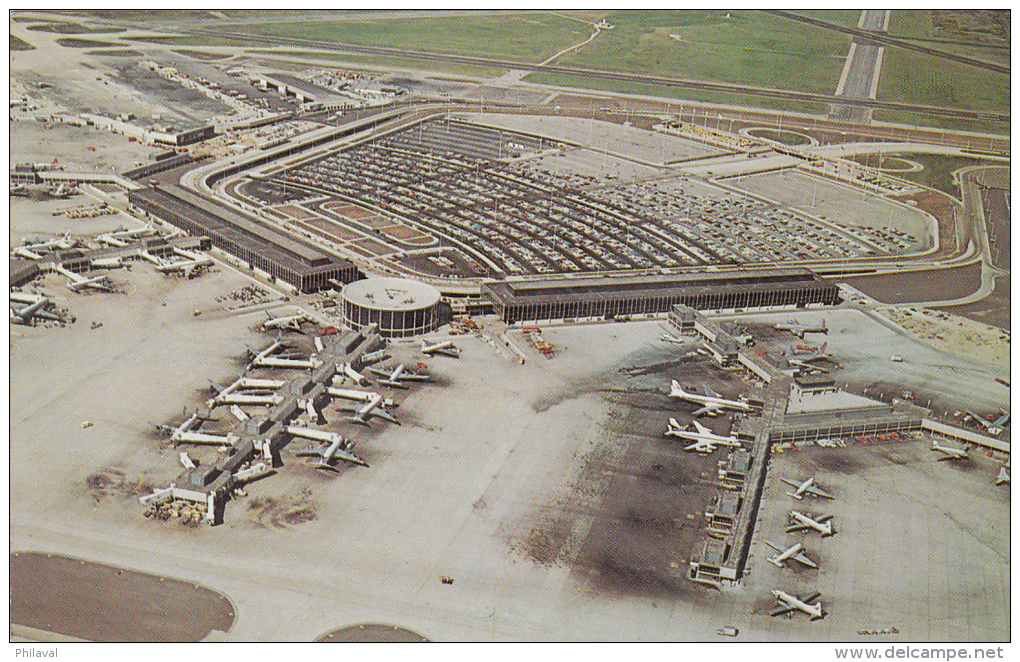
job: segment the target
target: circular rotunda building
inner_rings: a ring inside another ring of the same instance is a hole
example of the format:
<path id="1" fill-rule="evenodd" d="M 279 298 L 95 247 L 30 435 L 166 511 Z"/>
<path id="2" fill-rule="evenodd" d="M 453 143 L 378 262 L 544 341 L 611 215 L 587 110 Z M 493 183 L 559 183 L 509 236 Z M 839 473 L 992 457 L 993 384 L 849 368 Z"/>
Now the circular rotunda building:
<path id="1" fill-rule="evenodd" d="M 380 334 L 385 337 L 405 337 L 423 334 L 433 331 L 439 324 L 440 315 L 438 309 L 440 294 L 437 289 L 425 283 L 403 278 L 378 277 L 348 283 L 342 290 L 343 320 L 346 325 L 354 329 L 372 323 L 378 324 Z"/>

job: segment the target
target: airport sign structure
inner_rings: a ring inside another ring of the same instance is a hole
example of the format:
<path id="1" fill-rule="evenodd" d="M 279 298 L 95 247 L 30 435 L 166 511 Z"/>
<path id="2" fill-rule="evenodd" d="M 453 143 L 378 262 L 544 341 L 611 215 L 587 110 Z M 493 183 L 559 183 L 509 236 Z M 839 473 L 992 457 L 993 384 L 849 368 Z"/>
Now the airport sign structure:
<path id="1" fill-rule="evenodd" d="M 966 10 L 385 12 L 99 11 L 11 11 L 10 332 L 11 641 L 360 641 L 961 642 L 983 645 L 1010 640 L 1010 266 L 1009 11 Z M 917 89 L 915 71 L 930 72 L 940 84 Z"/>

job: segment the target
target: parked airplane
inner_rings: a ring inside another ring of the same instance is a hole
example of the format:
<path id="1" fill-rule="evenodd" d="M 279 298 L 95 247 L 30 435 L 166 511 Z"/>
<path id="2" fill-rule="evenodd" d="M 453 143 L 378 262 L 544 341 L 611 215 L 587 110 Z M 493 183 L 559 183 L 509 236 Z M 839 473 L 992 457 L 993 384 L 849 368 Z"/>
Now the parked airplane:
<path id="1" fill-rule="evenodd" d="M 685 345 L 686 343 L 685 341 L 674 336 L 667 334 L 663 334 L 660 336 L 660 340 L 681 345 Z"/>
<path id="2" fill-rule="evenodd" d="M 88 279 L 57 264 L 52 268 L 69 279 L 65 286 L 72 291 L 77 292 L 87 287 L 109 292 L 111 288 L 107 280 L 107 276 L 103 274 Z"/>
<path id="3" fill-rule="evenodd" d="M 805 495 L 823 498 L 834 499 L 834 496 L 817 486 L 813 477 L 801 482 L 800 482 L 783 477 L 781 481 L 796 488 L 794 492 L 787 492 L 787 494 L 799 500 L 802 499 Z"/>
<path id="4" fill-rule="evenodd" d="M 783 352 L 783 356 L 788 360 L 795 359 L 802 362 L 810 362 L 822 359 L 830 358 L 826 352 L 827 346 L 827 342 L 816 350 L 810 350 L 802 351 L 794 347 Z"/>
<path id="5" fill-rule="evenodd" d="M 969 446 L 963 449 L 950 446 L 946 446 L 939 444 L 937 440 L 933 439 L 931 450 L 940 452 L 944 455 L 936 460 L 939 461 L 950 461 L 963 459 L 969 457 Z"/>
<path id="6" fill-rule="evenodd" d="M 821 537 L 827 537 L 835 534 L 832 528 L 832 521 L 833 515 L 824 515 L 815 519 L 797 511 L 790 511 L 789 515 L 791 522 L 795 522 L 786 528 L 787 533 L 802 531 L 814 530 L 821 534 Z"/>
<path id="7" fill-rule="evenodd" d="M 450 340 L 432 344 L 427 340 L 423 338 L 421 348 L 422 353 L 430 355 L 443 354 L 455 358 L 459 358 L 460 354 L 460 349 Z"/>
<path id="8" fill-rule="evenodd" d="M 15 247 L 11 249 L 11 257 L 21 257 L 34 260 L 40 260 L 44 256 L 40 253 L 48 253 L 56 249 L 66 250 L 72 248 L 77 244 L 78 241 L 70 238 L 70 232 L 66 232 L 62 237 L 55 239 L 43 241 L 38 240 L 24 243 L 20 246 Z"/>
<path id="9" fill-rule="evenodd" d="M 995 480 L 995 485 L 1007 484 L 1011 484 L 1010 475 L 1005 465 L 1000 470 Z"/>
<path id="10" fill-rule="evenodd" d="M 785 561 L 790 560 L 796 561 L 811 568 L 818 568 L 817 564 L 807 556 L 804 552 L 802 543 L 797 543 L 785 549 L 782 548 L 766 540 L 765 544 L 780 554 L 767 558 L 768 561 L 780 567 L 784 567 Z"/>
<path id="11" fill-rule="evenodd" d="M 380 394 L 370 394 L 371 398 L 366 402 L 360 405 L 354 404 L 340 403 L 337 408 L 342 411 L 352 412 L 354 414 L 347 417 L 347 420 L 364 425 L 369 425 L 368 418 L 373 417 L 378 417 L 395 424 L 400 425 L 399 421 L 382 407 L 384 397 Z M 335 389 L 328 389 L 331 395 Z"/>
<path id="12" fill-rule="evenodd" d="M 46 319 L 53 321 L 64 321 L 59 315 L 42 309 L 51 302 L 51 298 L 43 297 L 33 303 L 22 306 L 10 305 L 10 321 L 16 324 L 29 325 L 34 325 L 36 318 Z"/>
<path id="13" fill-rule="evenodd" d="M 122 247 L 127 245 L 135 239 L 156 234 L 156 230 L 150 223 L 141 228 L 131 229 L 126 229 L 122 226 L 118 227 L 116 230 L 99 235 L 96 240 L 102 243 L 117 247 Z"/>
<path id="14" fill-rule="evenodd" d="M 968 409 L 966 411 L 973 419 L 984 427 L 987 433 L 993 436 L 998 436 L 1003 430 L 1010 418 L 1011 413 L 1003 411 L 999 417 L 993 421 L 991 421 L 979 415 Z"/>
<path id="15" fill-rule="evenodd" d="M 162 261 L 154 268 L 161 273 L 180 272 L 187 278 L 191 278 L 202 269 L 213 265 L 213 261 L 208 256 L 198 256 L 192 259 L 186 259 L 178 261 Z"/>
<path id="16" fill-rule="evenodd" d="M 676 380 L 672 380 L 669 397 L 677 397 L 703 406 L 694 412 L 695 417 L 704 413 L 714 417 L 724 409 L 731 409 L 746 412 L 751 411 L 751 406 L 745 402 L 725 399 L 711 389 L 707 385 L 703 387 L 706 395 L 699 395 L 695 393 L 686 391 Z"/>
<path id="17" fill-rule="evenodd" d="M 824 618 L 825 614 L 823 610 L 821 602 L 813 602 L 821 596 L 820 592 L 815 592 L 802 598 L 798 596 L 791 595 L 781 590 L 775 589 L 771 592 L 776 599 L 777 604 L 768 614 L 773 617 L 793 612 L 794 611 L 800 611 L 808 614 L 812 621 Z"/>
<path id="18" fill-rule="evenodd" d="M 267 348 L 260 351 L 248 346 L 248 350 L 254 357 L 248 367 L 275 367 L 305 369 L 315 368 L 322 364 L 316 359 L 297 359 L 272 356 L 273 352 L 283 345 L 282 341 L 278 338 Z"/>
<path id="19" fill-rule="evenodd" d="M 263 330 L 269 330 L 274 328 L 281 329 L 290 329 L 296 331 L 301 331 L 301 323 L 307 320 L 307 315 L 303 312 L 289 316 L 273 317 L 267 310 L 266 314 L 268 319 L 262 323 Z"/>
<path id="20" fill-rule="evenodd" d="M 17 183 L 18 184 L 12 183 L 10 186 L 10 196 L 29 196 L 30 192 L 25 184 Z"/>
<path id="21" fill-rule="evenodd" d="M 803 340 L 805 333 L 820 333 L 827 334 L 828 329 L 823 318 L 821 326 L 812 326 L 808 324 L 804 324 L 795 319 L 791 319 L 786 323 L 777 323 L 774 327 L 778 330 L 788 330 Z"/>
<path id="22" fill-rule="evenodd" d="M 374 367 L 369 367 L 368 370 L 383 378 L 375 380 L 380 384 L 396 388 L 406 389 L 407 385 L 400 380 L 419 381 L 432 381 L 432 376 L 410 372 L 404 372 L 405 364 L 399 364 L 391 373 Z"/>
<path id="23" fill-rule="evenodd" d="M 695 442 L 683 448 L 703 453 L 710 453 L 715 451 L 717 446 L 721 445 L 738 448 L 741 446 L 741 442 L 732 436 L 726 437 L 716 434 L 695 420 L 691 423 L 695 426 L 696 431 L 685 430 L 674 418 L 669 418 L 669 427 L 664 435 L 667 435 Z"/>
<path id="24" fill-rule="evenodd" d="M 300 456 L 315 456 L 321 458 L 316 468 L 334 471 L 338 471 L 335 466 L 336 461 L 340 460 L 367 467 L 368 465 L 365 461 L 350 452 L 354 444 L 338 434 L 290 425 L 286 427 L 288 433 L 328 444 L 324 447 L 299 450 L 296 454 Z"/>

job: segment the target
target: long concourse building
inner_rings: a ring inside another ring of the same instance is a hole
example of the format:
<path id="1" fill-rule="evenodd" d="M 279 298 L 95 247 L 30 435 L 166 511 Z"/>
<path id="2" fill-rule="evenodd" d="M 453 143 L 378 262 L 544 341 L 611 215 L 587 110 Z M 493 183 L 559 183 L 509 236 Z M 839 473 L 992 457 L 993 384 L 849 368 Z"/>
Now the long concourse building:
<path id="1" fill-rule="evenodd" d="M 814 303 L 833 304 L 839 301 L 838 287 L 804 268 L 786 268 L 760 272 L 746 270 L 657 275 L 556 279 L 508 279 L 483 283 L 483 295 L 491 300 L 497 314 L 507 323 L 537 320 L 591 318 L 611 319 L 621 315 L 668 312 L 675 305 L 682 304 L 699 310 L 787 305 L 796 306 Z"/>
<path id="2" fill-rule="evenodd" d="M 294 286 L 304 293 L 329 287 L 329 279 L 335 279 L 346 283 L 357 279 L 360 275 L 355 265 L 347 260 L 326 252 L 270 227 L 258 220 L 221 206 L 175 185 L 155 185 L 128 192 L 129 203 L 189 233 L 209 236 L 213 245 L 245 261 L 250 265 Z"/>

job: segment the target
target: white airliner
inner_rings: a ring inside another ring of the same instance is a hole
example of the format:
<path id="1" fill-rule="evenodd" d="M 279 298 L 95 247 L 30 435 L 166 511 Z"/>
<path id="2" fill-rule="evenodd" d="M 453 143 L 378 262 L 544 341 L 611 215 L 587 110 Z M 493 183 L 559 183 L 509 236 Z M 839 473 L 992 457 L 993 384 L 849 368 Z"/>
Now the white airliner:
<path id="1" fill-rule="evenodd" d="M 778 323 L 774 326 L 778 330 L 788 330 L 803 340 L 805 333 L 820 333 L 827 334 L 828 329 L 823 318 L 821 326 L 812 326 L 808 324 L 804 324 L 795 319 L 791 319 L 786 323 Z"/>
<path id="2" fill-rule="evenodd" d="M 355 445 L 339 434 L 291 425 L 286 427 L 288 433 L 328 444 L 328 446 L 319 448 L 311 448 L 298 451 L 295 455 L 302 456 L 318 456 L 320 460 L 316 468 L 334 471 L 338 471 L 335 466 L 336 461 L 341 460 L 354 464 L 367 467 L 369 464 L 349 451 Z"/>
<path id="3" fill-rule="evenodd" d="M 296 331 L 300 331 L 302 322 L 307 321 L 308 316 L 304 312 L 289 316 L 274 317 L 266 311 L 268 319 L 262 323 L 263 330 L 269 330 L 274 328 L 281 329 L 288 329 Z"/>
<path id="4" fill-rule="evenodd" d="M 768 561 L 780 567 L 784 567 L 785 561 L 790 560 L 796 561 L 811 568 L 818 568 L 817 563 L 810 559 L 804 552 L 803 543 L 797 543 L 785 549 L 782 548 L 766 540 L 765 544 L 780 554 L 767 558 Z"/>
<path id="5" fill-rule="evenodd" d="M 432 381 L 431 376 L 427 375 L 404 371 L 405 367 L 404 364 L 399 364 L 391 373 L 374 367 L 368 367 L 369 371 L 382 377 L 376 381 L 380 384 L 396 388 L 407 389 L 407 385 L 400 380 L 417 381 Z"/>
<path id="6" fill-rule="evenodd" d="M 341 403 L 336 407 L 341 411 L 351 412 L 352 414 L 345 419 L 355 423 L 369 426 L 368 418 L 377 417 L 395 424 L 400 425 L 399 421 L 382 407 L 383 397 L 381 394 L 373 394 L 372 398 L 363 404 Z"/>
<path id="7" fill-rule="evenodd" d="M 931 450 L 940 452 L 944 455 L 935 461 L 947 461 L 960 460 L 969 457 L 969 447 L 963 449 L 950 446 L 946 446 L 939 444 L 937 440 L 933 439 Z"/>
<path id="8" fill-rule="evenodd" d="M 111 290 L 105 274 L 90 278 L 84 277 L 57 264 L 52 266 L 54 270 L 68 278 L 69 282 L 65 285 L 72 291 L 77 292 L 87 287 L 109 292 Z"/>
<path id="9" fill-rule="evenodd" d="M 203 268 L 213 266 L 213 261 L 208 256 L 199 256 L 194 258 L 177 261 L 162 261 L 154 268 L 161 273 L 177 272 L 181 272 L 186 278 L 190 279 Z"/>
<path id="10" fill-rule="evenodd" d="M 702 407 L 694 412 L 695 416 L 703 414 L 715 416 L 724 409 L 729 409 L 746 412 L 751 411 L 751 406 L 745 402 L 725 399 L 707 386 L 703 386 L 706 395 L 699 395 L 695 393 L 686 391 L 676 380 L 672 380 L 669 397 L 677 397 L 689 402 L 702 405 Z"/>
<path id="11" fill-rule="evenodd" d="M 833 515 L 824 515 L 815 519 L 797 511 L 790 511 L 789 515 L 790 521 L 794 523 L 786 527 L 786 533 L 813 530 L 821 534 L 821 537 L 827 537 L 835 534 L 832 528 L 832 521 Z"/>
<path id="12" fill-rule="evenodd" d="M 834 496 L 817 486 L 813 477 L 800 482 L 783 477 L 781 481 L 791 486 L 796 488 L 794 492 L 787 492 L 787 494 L 799 500 L 803 498 L 805 495 L 823 498 L 834 499 Z"/>
<path id="13" fill-rule="evenodd" d="M 1003 430 L 1010 418 L 1010 413 L 1003 411 L 999 417 L 992 422 L 968 409 L 967 412 L 973 419 L 984 427 L 987 433 L 993 436 L 998 436 Z"/>
<path id="14" fill-rule="evenodd" d="M 301 369 L 313 369 L 321 365 L 320 361 L 314 358 L 306 359 L 298 359 L 275 356 L 272 356 L 274 352 L 283 345 L 281 340 L 277 339 L 267 348 L 260 351 L 248 346 L 248 350 L 254 357 L 248 367 L 275 367 Z"/>
<path id="15" fill-rule="evenodd" d="M 114 231 L 102 234 L 97 237 L 97 241 L 116 247 L 122 247 L 127 245 L 135 239 L 156 234 L 156 230 L 150 223 L 141 228 L 128 230 L 121 227 Z"/>
<path id="16" fill-rule="evenodd" d="M 454 345 L 453 341 L 449 340 L 433 344 L 429 341 L 423 338 L 421 348 L 422 353 L 430 355 L 443 354 L 455 358 L 459 358 L 460 354 L 460 349 Z"/>
<path id="17" fill-rule="evenodd" d="M 1011 484 L 1010 475 L 1008 470 L 1004 465 L 1000 470 L 995 480 L 995 485 L 1007 484 Z"/>
<path id="18" fill-rule="evenodd" d="M 794 611 L 800 611 L 808 614 L 812 621 L 822 619 L 825 615 L 821 602 L 813 602 L 821 596 L 820 592 L 815 592 L 802 598 L 798 596 L 791 595 L 781 590 L 775 589 L 771 591 L 776 600 L 776 605 L 768 614 L 773 617 L 793 612 Z"/>
<path id="19" fill-rule="evenodd" d="M 75 246 L 78 241 L 70 239 L 70 232 L 67 232 L 63 237 L 56 239 L 45 241 L 26 242 L 22 246 L 18 246 L 11 249 L 11 257 L 21 257 L 34 260 L 40 260 L 43 256 L 39 253 L 45 253 L 52 252 L 53 249 L 69 249 Z"/>
<path id="20" fill-rule="evenodd" d="M 686 344 L 685 340 L 680 339 L 668 334 L 663 334 L 660 336 L 660 340 L 666 342 L 682 345 Z"/>
<path id="21" fill-rule="evenodd" d="M 15 324 L 34 325 L 36 318 L 46 319 L 53 321 L 63 321 L 59 315 L 42 309 L 52 301 L 47 297 L 41 297 L 33 303 L 22 306 L 10 305 L 10 321 Z"/>
<path id="22" fill-rule="evenodd" d="M 679 438 L 695 442 L 683 448 L 687 451 L 691 450 L 702 453 L 711 453 L 715 451 L 717 446 L 722 445 L 737 448 L 741 447 L 741 442 L 732 436 L 726 437 L 713 433 L 710 429 L 696 421 L 691 422 L 695 426 L 696 431 L 685 430 L 674 418 L 669 418 L 669 426 L 664 435 Z"/>

